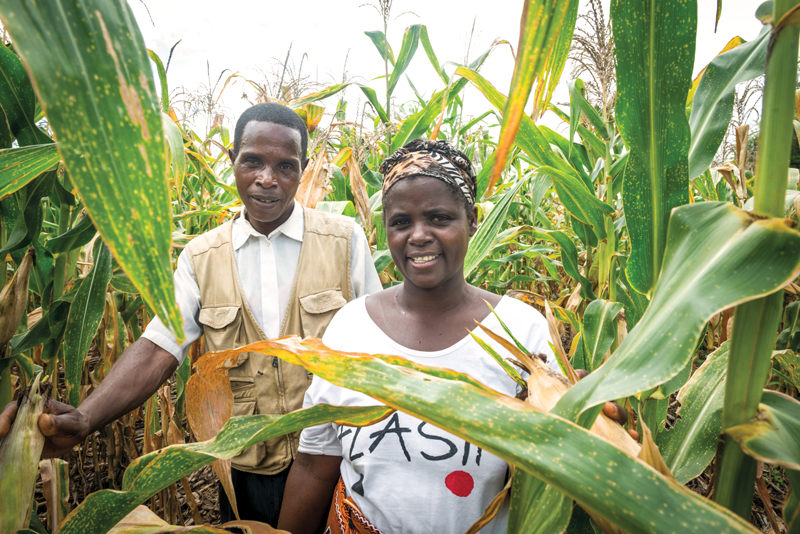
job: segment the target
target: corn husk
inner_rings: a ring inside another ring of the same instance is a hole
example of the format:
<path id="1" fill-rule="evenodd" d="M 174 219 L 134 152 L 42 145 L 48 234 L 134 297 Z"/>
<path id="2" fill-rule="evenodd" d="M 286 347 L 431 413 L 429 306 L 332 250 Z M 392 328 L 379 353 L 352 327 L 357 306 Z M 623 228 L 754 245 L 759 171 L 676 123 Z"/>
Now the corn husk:
<path id="1" fill-rule="evenodd" d="M 49 384 L 40 382 L 41 375 L 38 375 L 28 394 L 22 398 L 16 417 L 10 430 L 0 444 L 0 519 L 0 534 L 9 534 L 28 527 L 31 511 L 31 504 L 40 458 L 45 440 L 39 429 L 38 419 L 44 408 Z"/>
<path id="2" fill-rule="evenodd" d="M 0 293 L 0 357 L 4 357 L 7 344 L 15 334 L 18 325 L 23 315 L 26 311 L 29 277 L 34 258 L 34 248 L 29 248 L 15 273 Z"/>
<path id="3" fill-rule="evenodd" d="M 525 402 L 542 411 L 550 411 L 570 387 L 569 382 L 564 376 L 554 371 L 535 357 L 531 362 L 534 364 L 528 379 L 528 396 Z M 640 445 L 632 438 L 622 426 L 602 413 L 598 417 L 590 430 L 593 433 L 611 443 L 620 449 L 634 457 L 638 457 L 641 449 Z"/>

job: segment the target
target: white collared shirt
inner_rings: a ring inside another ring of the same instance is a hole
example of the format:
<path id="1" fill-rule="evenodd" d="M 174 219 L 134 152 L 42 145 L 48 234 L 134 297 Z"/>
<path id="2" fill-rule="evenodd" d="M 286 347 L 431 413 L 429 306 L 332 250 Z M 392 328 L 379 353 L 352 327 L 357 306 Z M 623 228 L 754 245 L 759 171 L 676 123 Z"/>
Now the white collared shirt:
<path id="1" fill-rule="evenodd" d="M 233 221 L 232 234 L 232 243 L 243 291 L 256 320 L 268 339 L 278 336 L 285 311 L 289 302 L 300 253 L 304 229 L 303 207 L 295 201 L 295 206 L 288 220 L 267 236 L 256 231 L 243 215 Z M 185 340 L 183 344 L 178 345 L 172 332 L 156 317 L 149 323 L 143 336 L 174 355 L 181 364 L 190 345 L 203 334 L 203 328 L 198 319 L 201 306 L 200 291 L 188 255 L 180 254 L 174 276 L 176 300 L 182 315 Z M 351 286 L 353 299 L 378 292 L 382 287 L 373 263 L 369 246 L 362 228 L 356 223 L 353 229 L 351 252 Z"/>

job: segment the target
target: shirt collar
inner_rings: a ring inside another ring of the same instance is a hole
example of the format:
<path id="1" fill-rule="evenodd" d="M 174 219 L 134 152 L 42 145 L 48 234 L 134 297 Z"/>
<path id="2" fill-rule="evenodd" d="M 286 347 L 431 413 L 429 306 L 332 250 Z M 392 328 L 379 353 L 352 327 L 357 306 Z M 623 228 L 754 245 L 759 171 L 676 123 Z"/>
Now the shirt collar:
<path id="1" fill-rule="evenodd" d="M 304 208 L 296 201 L 294 201 L 294 207 L 291 215 L 286 221 L 267 236 L 267 239 L 271 239 L 280 233 L 299 242 L 303 242 L 304 222 Z M 246 211 L 243 207 L 240 216 L 236 218 L 233 225 L 232 240 L 232 245 L 236 251 L 245 244 L 250 237 L 258 238 L 264 235 L 256 230 L 245 217 Z"/>

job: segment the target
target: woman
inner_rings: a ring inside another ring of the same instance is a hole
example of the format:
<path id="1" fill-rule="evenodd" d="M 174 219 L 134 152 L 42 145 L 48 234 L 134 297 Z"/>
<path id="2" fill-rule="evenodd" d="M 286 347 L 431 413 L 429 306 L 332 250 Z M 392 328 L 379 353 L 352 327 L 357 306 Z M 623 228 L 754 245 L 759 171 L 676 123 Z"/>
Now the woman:
<path id="1" fill-rule="evenodd" d="M 518 340 L 531 352 L 546 354 L 548 365 L 558 369 L 547 341 L 549 337 L 545 319 L 535 309 L 512 298 L 495 295 L 465 283 L 463 270 L 469 239 L 477 230 L 476 182 L 471 163 L 464 154 L 443 141 L 413 140 L 383 163 L 383 210 L 388 246 L 404 283 L 349 303 L 334 317 L 322 341 L 329 347 L 342 351 L 392 354 L 429 365 L 448 368 L 466 374 L 509 396 L 518 395 L 518 386 L 466 331 L 475 329 L 475 319 L 500 334 L 503 330 L 486 303 L 490 303 Z M 361 429 L 328 424 L 306 429 L 301 436 L 299 452 L 288 479 L 278 528 L 297 534 L 324 532 L 418 533 L 461 534 L 477 520 L 505 483 L 508 468 L 506 462 L 452 435 L 404 413 L 397 412 L 388 419 Z M 315 378 L 305 397 L 304 407 L 322 403 L 347 406 L 380 405 L 375 399 Z M 482 532 L 505 532 L 508 506 Z M 484 339 L 498 351 L 502 350 L 492 340 Z"/>

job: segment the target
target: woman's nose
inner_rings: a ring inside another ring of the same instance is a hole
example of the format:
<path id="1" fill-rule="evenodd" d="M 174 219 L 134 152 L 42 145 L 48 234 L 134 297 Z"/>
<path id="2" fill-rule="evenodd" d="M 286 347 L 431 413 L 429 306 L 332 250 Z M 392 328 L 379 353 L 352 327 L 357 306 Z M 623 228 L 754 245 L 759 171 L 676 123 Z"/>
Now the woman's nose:
<path id="1" fill-rule="evenodd" d="M 409 241 L 412 244 L 416 245 L 420 245 L 428 243 L 432 241 L 432 237 L 426 224 L 413 224 L 411 235 Z"/>

